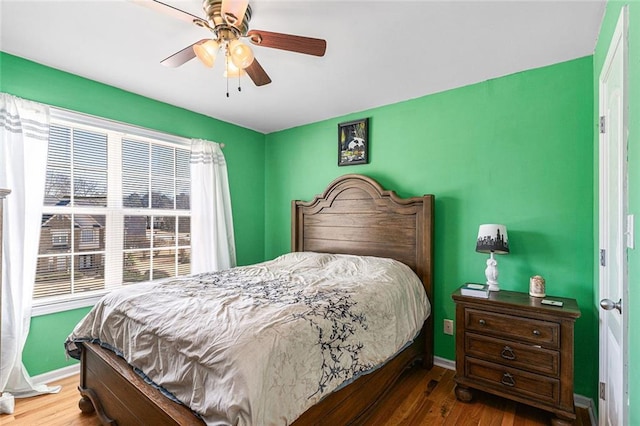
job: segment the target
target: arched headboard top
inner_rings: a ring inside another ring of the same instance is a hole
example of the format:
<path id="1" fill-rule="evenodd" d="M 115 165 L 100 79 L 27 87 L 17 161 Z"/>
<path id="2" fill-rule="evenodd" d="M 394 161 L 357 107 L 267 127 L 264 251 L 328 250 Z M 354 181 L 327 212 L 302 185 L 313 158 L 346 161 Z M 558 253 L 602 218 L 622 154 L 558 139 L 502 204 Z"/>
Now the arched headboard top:
<path id="1" fill-rule="evenodd" d="M 379 200 L 384 203 L 387 203 L 387 207 L 400 212 L 404 210 L 406 214 L 413 214 L 413 210 L 411 207 L 416 205 L 417 200 L 419 205 L 421 202 L 421 197 L 406 198 L 401 198 L 393 190 L 385 190 L 378 182 L 371 178 L 363 175 L 355 174 L 348 174 L 340 177 L 331 182 L 322 194 L 317 196 L 312 200 L 307 202 L 301 201 L 296 201 L 300 206 L 306 209 L 306 214 L 314 214 L 321 209 L 331 207 L 336 199 L 364 199 L 368 198 L 363 194 L 368 194 L 369 198 Z"/>
<path id="2" fill-rule="evenodd" d="M 324 192 L 308 202 L 297 200 L 292 202 L 292 251 L 309 251 L 363 255 L 393 258 L 406 264 L 414 270 L 423 282 L 428 296 L 432 301 L 433 225 L 434 195 L 424 195 L 419 197 L 401 198 L 393 191 L 383 189 L 381 185 L 373 179 L 363 175 L 349 174 L 338 178 L 329 184 Z"/>

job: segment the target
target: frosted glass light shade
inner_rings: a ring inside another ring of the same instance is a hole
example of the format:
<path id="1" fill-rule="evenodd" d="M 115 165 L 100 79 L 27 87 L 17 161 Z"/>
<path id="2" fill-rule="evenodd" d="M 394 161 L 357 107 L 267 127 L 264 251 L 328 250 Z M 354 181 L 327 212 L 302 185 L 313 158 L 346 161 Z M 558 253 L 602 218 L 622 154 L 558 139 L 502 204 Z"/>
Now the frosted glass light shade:
<path id="1" fill-rule="evenodd" d="M 236 77 L 240 76 L 245 75 L 245 71 L 242 69 L 237 67 L 233 62 L 229 61 L 225 70 L 223 74 L 224 77 Z"/>
<path id="2" fill-rule="evenodd" d="M 194 52 L 201 62 L 206 66 L 210 68 L 213 67 L 217 54 L 219 47 L 219 43 L 212 39 L 202 44 L 197 44 L 193 45 Z"/>
<path id="3" fill-rule="evenodd" d="M 233 64 L 237 67 L 243 69 L 247 67 L 252 63 L 254 59 L 254 55 L 251 48 L 247 45 L 243 43 L 238 39 L 229 42 L 229 51 Z"/>

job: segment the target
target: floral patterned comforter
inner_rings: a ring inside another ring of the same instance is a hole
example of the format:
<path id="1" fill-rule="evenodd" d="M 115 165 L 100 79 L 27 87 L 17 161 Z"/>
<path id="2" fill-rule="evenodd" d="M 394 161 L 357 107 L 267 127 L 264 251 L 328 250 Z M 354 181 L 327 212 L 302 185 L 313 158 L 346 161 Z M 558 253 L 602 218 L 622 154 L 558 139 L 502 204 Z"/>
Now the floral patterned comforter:
<path id="1" fill-rule="evenodd" d="M 370 257 L 299 252 L 287 254 L 263 263 L 169 280 L 161 283 L 146 283 L 116 290 L 105 296 L 76 327 L 66 342 L 68 354 L 78 356 L 75 341 L 96 341 L 115 351 L 154 382 L 190 408 L 211 425 L 281 425 L 290 423 L 326 395 L 358 377 L 376 369 L 400 350 L 417 335 L 430 312 L 430 306 L 420 280 L 406 265 L 390 259 Z"/>

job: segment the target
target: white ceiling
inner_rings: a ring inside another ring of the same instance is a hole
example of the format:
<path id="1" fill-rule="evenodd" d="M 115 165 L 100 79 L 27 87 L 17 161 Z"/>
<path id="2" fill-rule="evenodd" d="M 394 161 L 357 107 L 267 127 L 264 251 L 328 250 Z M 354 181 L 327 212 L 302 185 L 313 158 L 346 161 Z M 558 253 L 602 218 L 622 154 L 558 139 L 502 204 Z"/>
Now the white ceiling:
<path id="1" fill-rule="evenodd" d="M 327 53 L 322 58 L 261 47 L 254 47 L 255 56 L 274 82 L 256 88 L 248 77 L 241 79 L 242 92 L 237 92 L 237 79 L 229 81 L 230 97 L 226 99 L 226 81 L 219 66 L 208 70 L 195 59 L 178 68 L 167 68 L 158 63 L 165 57 L 209 35 L 208 31 L 128 0 L 63 1 L 0 0 L 1 26 L 0 47 L 2 51 L 151 98 L 258 131 L 268 133 L 422 96 L 529 69 L 582 57 L 593 53 L 605 7 L 605 0 L 569 1 L 534 0 L 472 1 L 320 1 L 287 1 L 265 0 L 252 1 L 253 15 L 249 28 L 327 39 Z M 198 0 L 164 0 L 169 4 L 195 15 L 205 17 Z"/>

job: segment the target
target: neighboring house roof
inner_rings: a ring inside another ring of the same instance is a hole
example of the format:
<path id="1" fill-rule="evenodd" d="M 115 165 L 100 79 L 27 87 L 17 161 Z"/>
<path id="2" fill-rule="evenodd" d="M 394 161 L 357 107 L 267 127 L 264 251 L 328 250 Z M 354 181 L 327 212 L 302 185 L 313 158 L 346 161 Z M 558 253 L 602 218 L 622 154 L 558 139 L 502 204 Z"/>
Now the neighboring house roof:
<path id="1" fill-rule="evenodd" d="M 104 225 L 99 222 L 96 218 L 90 215 L 75 215 L 74 218 L 74 227 L 83 228 L 102 228 Z M 49 222 L 56 216 L 69 217 L 69 214 L 50 214 L 46 215 L 43 215 L 41 227 L 50 226 Z"/>

